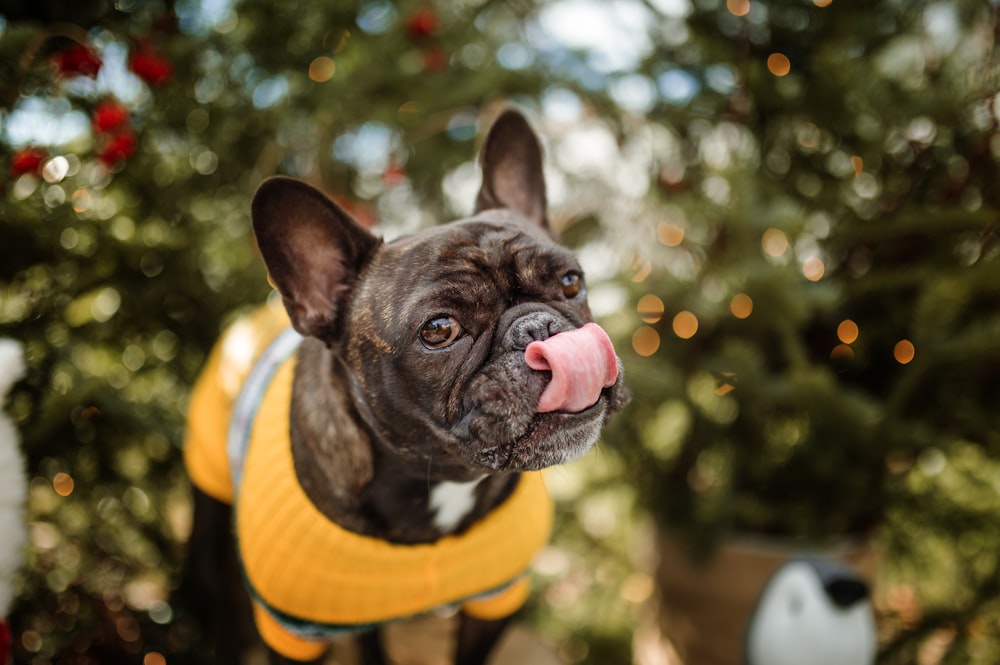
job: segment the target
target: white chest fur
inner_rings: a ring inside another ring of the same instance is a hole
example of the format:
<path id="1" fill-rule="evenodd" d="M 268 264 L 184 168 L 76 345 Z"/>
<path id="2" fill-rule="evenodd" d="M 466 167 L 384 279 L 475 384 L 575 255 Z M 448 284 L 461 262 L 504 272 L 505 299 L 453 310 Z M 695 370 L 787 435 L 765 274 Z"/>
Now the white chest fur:
<path id="1" fill-rule="evenodd" d="M 433 520 L 436 526 L 444 533 L 451 533 L 473 508 L 475 504 L 475 489 L 485 476 L 475 480 L 466 482 L 459 482 L 443 481 L 438 483 L 431 489 L 429 503 L 435 514 Z"/>

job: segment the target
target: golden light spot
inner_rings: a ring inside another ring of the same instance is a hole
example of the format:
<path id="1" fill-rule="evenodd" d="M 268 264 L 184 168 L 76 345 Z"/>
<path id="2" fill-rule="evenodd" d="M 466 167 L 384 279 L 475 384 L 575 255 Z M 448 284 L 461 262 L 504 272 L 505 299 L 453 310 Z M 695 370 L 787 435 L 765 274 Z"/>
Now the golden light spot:
<path id="1" fill-rule="evenodd" d="M 740 293 L 733 297 L 730 303 L 730 310 L 735 317 L 739 319 L 745 319 L 749 317 L 753 310 L 753 301 L 746 293 Z"/>
<path id="2" fill-rule="evenodd" d="M 830 356 L 831 360 L 836 361 L 848 361 L 854 358 L 854 351 L 846 344 L 839 344 L 831 351 Z"/>
<path id="3" fill-rule="evenodd" d="M 908 340 L 905 339 L 901 340 L 895 345 L 893 353 L 895 360 L 901 364 L 907 364 L 913 360 L 915 356 L 915 346 Z"/>
<path id="4" fill-rule="evenodd" d="M 765 231 L 762 237 L 762 247 L 765 253 L 775 258 L 780 257 L 786 253 L 789 247 L 787 236 L 781 230 L 774 228 L 770 228 Z"/>
<path id="5" fill-rule="evenodd" d="M 689 339 L 697 333 L 699 323 L 697 317 L 689 311 L 684 310 L 678 313 L 673 319 L 672 326 L 674 332 L 680 339 Z"/>
<path id="6" fill-rule="evenodd" d="M 640 604 L 646 602 L 652 595 L 655 589 L 653 579 L 649 574 L 635 572 L 629 575 L 623 582 L 621 586 L 620 593 L 621 598 L 626 601 L 635 604 Z"/>
<path id="7" fill-rule="evenodd" d="M 315 82 L 321 83 L 328 81 L 333 78 L 336 70 L 336 62 L 331 58 L 327 56 L 319 56 L 310 63 L 308 71 L 309 78 Z"/>
<path id="8" fill-rule="evenodd" d="M 90 192 L 82 188 L 78 188 L 72 195 L 72 203 L 74 212 L 79 214 L 87 211 L 91 209 L 93 205 L 93 198 Z"/>
<path id="9" fill-rule="evenodd" d="M 143 665 L 166 665 L 167 662 L 165 657 L 161 654 L 157 652 L 150 652 L 145 655 L 143 661 Z"/>
<path id="10" fill-rule="evenodd" d="M 657 236 L 661 243 L 669 247 L 675 247 L 681 244 L 685 235 L 684 229 L 676 224 L 669 222 L 660 222 L 657 227 Z"/>
<path id="11" fill-rule="evenodd" d="M 417 101 L 412 100 L 404 102 L 399 108 L 398 112 L 400 116 L 411 116 L 417 114 L 419 114 L 422 110 L 421 104 Z"/>
<path id="12" fill-rule="evenodd" d="M 660 338 L 659 334 L 654 328 L 647 326 L 643 326 L 636 330 L 632 338 L 632 344 L 633 348 L 638 355 L 645 357 L 651 356 L 658 350 L 660 343 Z"/>
<path id="13" fill-rule="evenodd" d="M 863 158 L 859 156 L 851 156 L 851 162 L 855 177 L 863 172 L 864 162 Z"/>
<path id="14" fill-rule="evenodd" d="M 825 273 L 825 266 L 822 260 L 818 257 L 813 256 L 803 262 L 802 271 L 804 276 L 811 281 L 819 281 Z"/>
<path id="15" fill-rule="evenodd" d="M 724 372 L 718 380 L 718 384 L 715 391 L 715 395 L 724 396 L 735 390 L 735 374 L 728 372 Z"/>
<path id="16" fill-rule="evenodd" d="M 819 129 L 814 123 L 806 122 L 798 129 L 797 135 L 800 145 L 805 148 L 810 149 L 818 147 L 821 137 L 821 133 Z"/>
<path id="17" fill-rule="evenodd" d="M 665 307 L 663 301 L 657 296 L 652 294 L 648 294 L 641 297 L 637 304 L 637 310 L 643 322 L 652 324 L 660 320 L 664 312 Z"/>
<path id="18" fill-rule="evenodd" d="M 727 0 L 727 8 L 729 12 L 736 16 L 745 16 L 750 11 L 750 4 L 749 0 Z"/>
<path id="19" fill-rule="evenodd" d="M 813 4 L 818 7 L 823 8 L 827 7 L 831 4 L 833 0 L 813 0 Z"/>
<path id="20" fill-rule="evenodd" d="M 127 616 L 121 616 L 115 622 L 116 631 L 121 639 L 127 642 L 134 642 L 138 640 L 141 634 L 138 623 L 134 618 Z"/>
<path id="21" fill-rule="evenodd" d="M 74 479 L 68 473 L 60 472 L 53 477 L 53 490 L 59 495 L 65 497 L 69 496 L 74 491 L 75 485 Z"/>
<path id="22" fill-rule="evenodd" d="M 37 631 L 31 630 L 25 630 L 21 636 L 21 641 L 22 645 L 28 652 L 37 653 L 42 649 L 42 640 L 41 636 Z"/>
<path id="23" fill-rule="evenodd" d="M 781 77 L 785 76 L 790 73 L 791 67 L 790 60 L 784 54 L 778 53 L 772 53 L 767 60 L 767 66 L 770 73 L 776 76 Z"/>
<path id="24" fill-rule="evenodd" d="M 635 272 L 631 280 L 636 283 L 641 283 L 648 277 L 651 272 L 652 268 L 651 262 L 645 259 L 637 258 L 632 264 L 632 270 Z"/>
<path id="25" fill-rule="evenodd" d="M 838 325 L 837 332 L 837 336 L 840 341 L 845 344 L 851 344 L 857 340 L 859 333 L 859 329 L 857 325 L 853 320 L 846 319 Z"/>

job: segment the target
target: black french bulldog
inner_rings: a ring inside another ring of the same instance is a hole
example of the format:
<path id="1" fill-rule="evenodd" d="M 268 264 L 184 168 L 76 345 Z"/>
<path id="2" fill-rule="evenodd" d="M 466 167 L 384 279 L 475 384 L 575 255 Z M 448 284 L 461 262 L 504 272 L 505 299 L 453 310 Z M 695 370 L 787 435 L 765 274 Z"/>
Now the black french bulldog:
<path id="1" fill-rule="evenodd" d="M 595 444 L 608 417 L 627 403 L 619 362 L 607 336 L 591 319 L 582 270 L 571 252 L 553 241 L 548 226 L 540 144 L 523 116 L 509 109 L 494 122 L 482 151 L 483 182 L 473 216 L 384 244 L 323 195 L 303 182 L 279 177 L 263 182 L 252 203 L 253 225 L 261 252 L 294 330 L 287 390 L 269 406 L 270 381 L 280 382 L 283 370 L 271 368 L 247 414 L 273 410 L 286 420 L 278 426 L 246 425 L 247 436 L 234 442 L 234 423 L 224 423 L 234 489 L 206 490 L 188 458 L 196 488 L 189 566 L 205 610 L 219 633 L 218 662 L 236 661 L 230 600 L 223 571 L 234 562 L 231 532 L 234 524 L 243 576 L 255 604 L 254 615 L 273 662 L 319 662 L 326 638 L 340 631 L 376 628 L 378 623 L 442 605 L 462 605 L 454 662 L 463 665 L 484 662 L 523 596 L 492 610 L 476 605 L 508 594 L 530 558 L 515 541 L 523 537 L 539 547 L 548 534 L 548 498 L 533 471 L 574 460 Z M 413 570 L 422 587 L 414 592 L 400 562 L 419 561 L 422 568 L 446 559 L 460 572 Z M 385 663 L 377 629 L 361 633 L 364 663 Z M 303 590 L 285 591 L 290 570 L 300 565 L 310 568 Z M 347 621 L 326 606 L 327 595 L 358 611 L 358 619 Z M 264 536 L 244 535 L 244 522 L 268 521 Z M 346 554 L 319 550 L 326 542 L 343 544 Z M 216 354 L 238 347 L 230 333 Z M 493 572 L 517 558 L 517 570 Z M 288 496 L 298 497 L 298 508 L 284 508 Z M 382 595 L 392 616 L 378 614 Z M 218 399 L 205 408 L 216 419 Z M 291 480 L 277 477 L 283 467 Z"/>

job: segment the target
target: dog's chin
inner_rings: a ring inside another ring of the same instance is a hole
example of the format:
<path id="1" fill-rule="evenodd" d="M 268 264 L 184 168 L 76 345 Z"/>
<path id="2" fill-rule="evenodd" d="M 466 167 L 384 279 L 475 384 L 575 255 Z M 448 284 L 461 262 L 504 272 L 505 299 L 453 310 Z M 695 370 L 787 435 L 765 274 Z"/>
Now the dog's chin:
<path id="1" fill-rule="evenodd" d="M 570 462 L 583 456 L 598 440 L 607 417 L 609 408 L 607 396 L 602 395 L 597 403 L 583 411 L 572 413 L 562 412 L 540 413 L 535 415 L 526 433 L 510 442 L 466 451 L 471 463 L 492 472 L 503 471 L 532 471 Z"/>

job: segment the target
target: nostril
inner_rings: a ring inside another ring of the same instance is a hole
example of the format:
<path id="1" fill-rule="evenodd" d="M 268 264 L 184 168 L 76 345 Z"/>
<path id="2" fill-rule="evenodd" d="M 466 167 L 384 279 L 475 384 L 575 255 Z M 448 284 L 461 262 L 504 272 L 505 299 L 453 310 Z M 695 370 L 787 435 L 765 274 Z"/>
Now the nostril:
<path id="1" fill-rule="evenodd" d="M 515 350 L 525 350 L 530 343 L 537 341 L 544 341 L 562 331 L 562 326 L 553 316 L 543 313 L 537 313 L 524 316 L 512 325 L 509 333 L 511 345 Z"/>

